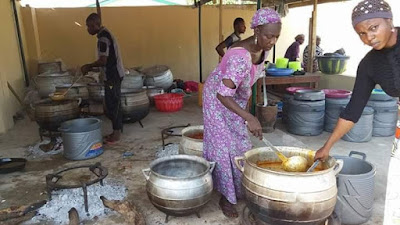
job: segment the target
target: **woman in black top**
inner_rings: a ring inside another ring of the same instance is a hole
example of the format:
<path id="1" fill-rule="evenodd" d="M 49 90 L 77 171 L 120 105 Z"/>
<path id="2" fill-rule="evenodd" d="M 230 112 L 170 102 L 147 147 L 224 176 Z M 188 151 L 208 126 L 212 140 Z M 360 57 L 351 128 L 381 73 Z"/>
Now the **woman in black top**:
<path id="1" fill-rule="evenodd" d="M 358 67 L 357 75 L 351 99 L 345 110 L 341 114 L 336 126 L 332 134 L 326 142 L 323 147 L 318 150 L 315 156 L 315 160 L 320 159 L 325 160 L 329 155 L 330 150 L 334 144 L 345 134 L 350 130 L 359 119 L 375 85 L 379 84 L 386 93 L 394 97 L 400 97 L 400 44 L 398 28 L 393 27 L 392 17 L 393 17 L 390 6 L 383 0 L 362 0 L 354 9 L 352 15 L 352 22 L 355 30 L 363 43 L 374 48 L 363 58 Z"/>

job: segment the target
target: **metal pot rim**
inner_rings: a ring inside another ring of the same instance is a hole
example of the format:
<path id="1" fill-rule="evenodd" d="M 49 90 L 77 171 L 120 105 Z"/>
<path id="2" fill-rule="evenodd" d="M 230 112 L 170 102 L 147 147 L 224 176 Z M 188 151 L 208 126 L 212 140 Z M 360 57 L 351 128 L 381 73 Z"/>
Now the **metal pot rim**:
<path id="1" fill-rule="evenodd" d="M 269 173 L 282 175 L 287 176 L 312 176 L 324 174 L 329 173 L 334 170 L 335 165 L 336 163 L 336 159 L 330 155 L 327 161 L 325 162 L 329 163 L 329 168 L 321 171 L 311 172 L 313 173 L 299 172 L 282 172 L 263 168 L 259 167 L 248 159 L 251 156 L 261 152 L 271 151 L 272 153 L 272 150 L 266 150 L 271 148 L 267 147 L 258 147 L 260 148 L 255 148 L 248 151 L 244 154 L 244 159 L 248 165 L 249 165 L 255 169 L 267 172 Z M 302 151 L 307 152 L 306 154 L 310 157 L 314 158 L 315 151 L 308 149 L 298 147 L 280 146 L 276 146 L 278 149 L 284 153 L 287 151 Z"/>
<path id="2" fill-rule="evenodd" d="M 203 142 L 203 140 L 191 138 L 185 135 L 185 133 L 186 133 L 193 130 L 202 130 L 204 134 L 204 125 L 198 125 L 196 126 L 190 126 L 183 129 L 182 128 L 181 135 L 182 133 L 182 138 L 184 138 L 188 139 L 192 141 L 199 142 Z"/>
<path id="3" fill-rule="evenodd" d="M 171 155 L 173 156 L 168 156 L 157 159 L 151 162 L 149 168 L 150 166 L 151 174 L 152 174 L 158 177 L 171 180 L 186 180 L 195 179 L 203 176 L 210 172 L 210 162 L 201 157 L 196 156 L 192 155 Z M 205 165 L 206 165 L 207 169 L 205 171 L 194 176 L 182 178 L 168 176 L 162 175 L 158 173 L 153 170 L 154 166 L 158 165 L 159 163 L 171 160 L 175 160 L 176 159 L 183 159 L 187 160 L 196 161 Z"/>
<path id="4" fill-rule="evenodd" d="M 75 84 L 70 88 L 85 88 L 86 86 L 85 84 L 81 83 L 77 83 Z M 62 85 L 58 85 L 57 84 L 56 89 L 59 88 L 68 88 L 72 85 L 70 84 L 60 84 Z"/>
<path id="5" fill-rule="evenodd" d="M 37 77 L 41 78 L 56 77 L 71 76 L 68 72 L 57 72 L 59 73 L 55 72 L 57 73 L 45 73 L 37 75 Z"/>
<path id="6" fill-rule="evenodd" d="M 365 173 L 359 174 L 340 174 L 339 172 L 338 176 L 353 177 L 357 177 L 361 175 L 368 175 L 376 173 L 376 166 L 373 164 L 365 160 L 349 156 L 345 156 L 344 154 L 343 156 L 337 155 L 332 156 L 336 159 L 349 159 L 354 160 L 368 164 L 370 167 L 371 165 L 371 171 Z"/>
<path id="7" fill-rule="evenodd" d="M 121 96 L 122 98 L 125 94 L 125 96 L 129 94 L 136 94 L 143 93 L 146 91 L 142 89 L 134 89 L 130 88 L 130 89 L 127 88 L 123 89 L 125 88 L 121 89 Z"/>

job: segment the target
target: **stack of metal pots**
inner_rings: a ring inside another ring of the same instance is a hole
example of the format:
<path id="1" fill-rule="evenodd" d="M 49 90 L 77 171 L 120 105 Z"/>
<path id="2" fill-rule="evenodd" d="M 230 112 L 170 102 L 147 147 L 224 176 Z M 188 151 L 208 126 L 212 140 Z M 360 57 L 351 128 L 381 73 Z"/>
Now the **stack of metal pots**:
<path id="1" fill-rule="evenodd" d="M 337 196 L 336 176 L 340 171 L 343 166 L 343 161 L 337 161 L 331 157 L 319 166 L 322 170 L 310 173 L 298 173 L 279 171 L 263 168 L 257 166 L 257 161 L 280 162 L 279 158 L 276 155 L 271 149 L 265 147 L 251 150 L 245 153 L 244 157 L 236 157 L 235 162 L 237 166 L 242 173 L 242 189 L 248 207 L 258 220 L 271 225 L 322 225 L 333 212 L 336 204 Z M 281 152 L 288 157 L 296 155 L 300 155 L 306 158 L 310 167 L 313 162 L 314 155 L 312 151 L 304 149 L 292 147 L 278 147 Z"/>
<path id="2" fill-rule="evenodd" d="M 144 81 L 146 86 L 153 86 L 162 88 L 166 90 L 170 88 L 173 82 L 173 75 L 169 67 L 164 65 L 154 65 L 156 66 L 149 67 L 142 70 L 142 71 L 145 76 L 145 81 Z"/>

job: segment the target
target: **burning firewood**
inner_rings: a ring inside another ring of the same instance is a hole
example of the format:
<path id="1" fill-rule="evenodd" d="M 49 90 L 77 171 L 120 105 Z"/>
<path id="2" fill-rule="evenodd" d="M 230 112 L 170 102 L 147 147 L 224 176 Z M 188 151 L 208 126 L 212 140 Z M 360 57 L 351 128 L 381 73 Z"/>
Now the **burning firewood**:
<path id="1" fill-rule="evenodd" d="M 79 223 L 80 219 L 79 221 L 79 215 L 76 209 L 75 208 L 71 208 L 68 213 L 69 215 L 69 225 L 79 225 L 80 221 Z"/>
<path id="2" fill-rule="evenodd" d="M 24 217 L 23 219 L 25 219 L 25 214 L 28 217 L 32 217 L 34 214 L 30 212 L 36 211 L 39 208 L 43 206 L 48 201 L 44 200 L 39 202 L 28 205 L 18 206 L 14 206 L 0 210 L 0 221 L 3 221 L 21 217 Z"/>
<path id="3" fill-rule="evenodd" d="M 145 225 L 145 221 L 143 215 L 139 212 L 137 210 L 134 204 L 129 201 L 125 200 L 126 201 L 114 200 L 108 200 L 103 196 L 99 197 L 102 201 L 104 206 L 111 209 L 116 211 L 122 215 L 124 216 L 126 222 L 131 225 Z"/>

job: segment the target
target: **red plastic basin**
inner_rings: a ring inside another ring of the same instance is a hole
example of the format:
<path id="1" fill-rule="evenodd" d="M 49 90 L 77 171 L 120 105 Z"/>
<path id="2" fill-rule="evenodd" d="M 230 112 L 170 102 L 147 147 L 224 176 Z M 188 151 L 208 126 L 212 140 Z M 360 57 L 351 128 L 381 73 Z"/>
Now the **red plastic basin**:
<path id="1" fill-rule="evenodd" d="M 289 94 L 294 95 L 294 93 L 298 90 L 310 90 L 313 88 L 307 87 L 288 87 L 287 89 L 286 87 L 286 92 Z"/>
<path id="2" fill-rule="evenodd" d="M 323 89 L 322 91 L 324 92 L 326 97 L 329 98 L 347 98 L 351 96 L 352 92 L 347 90 L 337 89 Z"/>
<path id="3" fill-rule="evenodd" d="M 175 112 L 180 110 L 183 106 L 183 95 L 181 94 L 172 93 L 168 93 L 166 94 L 162 94 L 154 96 L 155 106 L 157 109 L 158 110 L 162 112 Z"/>

